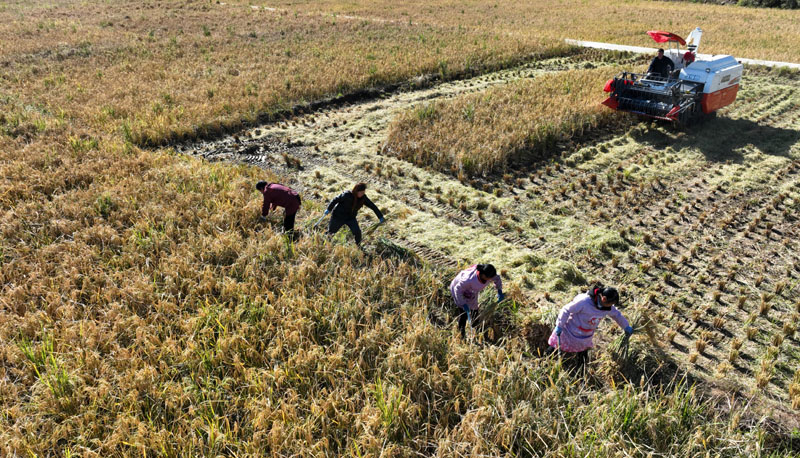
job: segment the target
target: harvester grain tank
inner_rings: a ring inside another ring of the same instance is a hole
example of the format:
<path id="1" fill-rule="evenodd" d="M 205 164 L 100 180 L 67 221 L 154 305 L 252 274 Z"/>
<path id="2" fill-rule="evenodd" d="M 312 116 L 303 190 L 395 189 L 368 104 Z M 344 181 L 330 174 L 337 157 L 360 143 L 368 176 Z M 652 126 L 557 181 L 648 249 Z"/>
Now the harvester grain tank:
<path id="1" fill-rule="evenodd" d="M 686 40 L 672 33 L 660 31 L 651 31 L 647 33 L 658 43 L 666 43 L 667 48 L 663 54 L 674 63 L 674 71 L 666 77 L 659 75 L 624 72 L 607 82 L 604 90 L 610 93 L 608 98 L 602 103 L 612 109 L 684 124 L 690 124 L 706 116 L 715 114 L 717 110 L 734 102 L 736 98 L 743 70 L 743 65 L 730 55 L 717 55 L 696 60 L 696 53 L 703 31 L 698 27 L 690 33 Z M 681 45 L 687 46 L 687 51 L 682 53 Z"/>

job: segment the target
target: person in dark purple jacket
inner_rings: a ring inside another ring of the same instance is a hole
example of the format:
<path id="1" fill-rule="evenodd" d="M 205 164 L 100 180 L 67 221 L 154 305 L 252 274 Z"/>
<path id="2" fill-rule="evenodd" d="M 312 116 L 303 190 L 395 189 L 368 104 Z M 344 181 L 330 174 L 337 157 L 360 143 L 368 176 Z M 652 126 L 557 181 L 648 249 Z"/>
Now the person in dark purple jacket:
<path id="1" fill-rule="evenodd" d="M 275 183 L 268 183 L 265 181 L 261 181 L 256 184 L 256 189 L 263 194 L 263 201 L 261 215 L 261 220 L 266 220 L 270 210 L 276 207 L 282 207 L 286 210 L 283 225 L 285 233 L 293 232 L 294 228 L 296 215 L 301 205 L 301 200 L 299 194 L 291 188 Z"/>

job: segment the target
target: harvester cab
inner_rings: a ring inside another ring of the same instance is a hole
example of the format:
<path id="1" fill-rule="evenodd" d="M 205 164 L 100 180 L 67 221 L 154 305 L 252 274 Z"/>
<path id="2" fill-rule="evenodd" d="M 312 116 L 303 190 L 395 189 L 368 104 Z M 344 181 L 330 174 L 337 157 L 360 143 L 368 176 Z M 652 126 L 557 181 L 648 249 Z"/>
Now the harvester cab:
<path id="1" fill-rule="evenodd" d="M 732 103 L 736 97 L 744 67 L 730 55 L 717 55 L 698 59 L 696 54 L 702 35 L 702 30 L 698 27 L 692 31 L 686 39 L 672 33 L 660 31 L 647 31 L 649 36 L 666 47 L 664 55 L 674 63 L 674 70 L 666 78 L 659 75 L 624 72 L 607 82 L 604 89 L 610 96 L 602 103 L 612 109 L 679 123 L 684 125 L 693 123 Z M 680 46 L 687 46 L 687 51 L 683 52 Z"/>

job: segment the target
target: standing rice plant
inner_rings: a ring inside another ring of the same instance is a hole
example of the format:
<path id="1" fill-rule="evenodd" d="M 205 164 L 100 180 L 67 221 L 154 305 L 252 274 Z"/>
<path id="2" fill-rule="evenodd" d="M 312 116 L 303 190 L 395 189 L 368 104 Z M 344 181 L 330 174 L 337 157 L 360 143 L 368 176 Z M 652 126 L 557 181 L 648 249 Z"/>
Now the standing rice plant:
<path id="1" fill-rule="evenodd" d="M 788 391 L 792 404 L 792 408 L 796 410 L 800 408 L 800 370 L 796 370 L 794 374 L 793 378 L 789 386 Z"/>
<path id="2" fill-rule="evenodd" d="M 431 165 L 445 171 L 456 170 L 468 177 L 506 170 L 512 163 L 546 157 L 546 151 L 558 140 L 580 135 L 587 131 L 608 126 L 618 120 L 617 115 L 596 103 L 601 96 L 598 89 L 616 69 L 610 68 L 576 70 L 539 77 L 529 81 L 516 82 L 504 87 L 490 89 L 484 93 L 467 95 L 445 102 L 422 105 L 401 116 L 392 127 L 387 142 L 388 149 L 400 157 L 420 165 Z M 462 114 L 468 107 L 472 116 L 465 118 Z"/>

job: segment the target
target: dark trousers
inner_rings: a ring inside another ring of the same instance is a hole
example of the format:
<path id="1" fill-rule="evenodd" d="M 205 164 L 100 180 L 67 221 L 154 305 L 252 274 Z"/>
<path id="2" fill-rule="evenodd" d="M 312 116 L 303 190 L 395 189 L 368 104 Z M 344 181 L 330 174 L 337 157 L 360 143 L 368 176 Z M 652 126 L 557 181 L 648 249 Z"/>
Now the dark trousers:
<path id="1" fill-rule="evenodd" d="M 355 217 L 347 219 L 342 219 L 332 216 L 330 220 L 328 229 L 328 233 L 332 235 L 336 233 L 343 225 L 347 225 L 351 231 L 355 238 L 356 244 L 360 244 L 362 237 L 362 233 Z"/>
<path id="2" fill-rule="evenodd" d="M 284 219 L 283 226 L 284 228 L 284 232 L 288 233 L 293 231 L 294 229 L 297 212 L 291 213 L 286 212 Z M 299 203 L 301 200 L 299 196 L 296 197 Z"/>
<path id="3" fill-rule="evenodd" d="M 466 311 L 463 308 L 459 308 L 460 312 L 458 316 L 458 328 L 463 339 L 465 336 L 466 324 L 468 320 L 468 316 Z M 470 314 L 472 319 L 471 327 L 477 327 L 478 321 L 478 310 L 470 310 Z"/>
<path id="4" fill-rule="evenodd" d="M 294 229 L 296 216 L 297 212 L 290 214 L 289 213 L 285 214 L 283 225 L 284 231 L 285 233 L 292 232 Z"/>
<path id="5" fill-rule="evenodd" d="M 588 349 L 580 352 L 566 352 L 550 347 L 551 352 L 559 354 L 562 358 L 563 366 L 569 370 L 578 371 L 583 369 L 588 364 L 589 360 Z"/>

